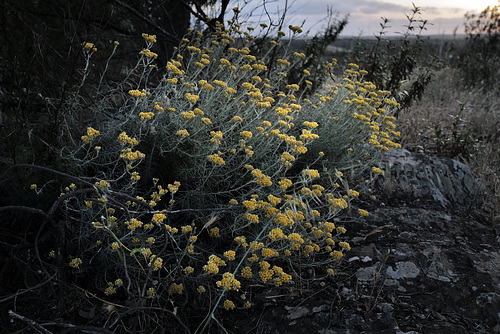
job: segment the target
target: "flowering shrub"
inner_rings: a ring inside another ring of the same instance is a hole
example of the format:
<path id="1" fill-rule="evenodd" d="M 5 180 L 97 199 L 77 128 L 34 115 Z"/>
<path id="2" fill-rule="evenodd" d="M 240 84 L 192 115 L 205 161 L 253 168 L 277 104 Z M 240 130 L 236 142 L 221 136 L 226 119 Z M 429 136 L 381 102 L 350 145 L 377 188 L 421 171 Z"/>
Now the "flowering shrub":
<path id="1" fill-rule="evenodd" d="M 240 290 L 247 292 L 249 283 L 273 286 L 301 283 L 300 267 L 316 267 L 325 276 L 333 276 L 335 265 L 351 247 L 342 236 L 347 230 L 334 219 L 340 212 L 353 207 L 359 192 L 351 188 L 343 172 L 371 168 L 378 154 L 398 145 L 390 139 L 398 135 L 390 112 L 398 104 L 389 98 L 390 92 L 377 90 L 374 84 L 362 80 L 366 72 L 351 63 L 343 76 L 322 91 L 305 95 L 309 84 L 307 71 L 297 84 L 284 84 L 289 67 L 306 55 L 294 53 L 271 63 L 270 56 L 286 33 L 280 32 L 277 40 L 270 41 L 268 51 L 258 57 L 251 53 L 252 37 L 241 32 L 239 24 L 233 23 L 227 31 L 221 25 L 210 37 L 194 30 L 186 37 L 164 69 L 156 69 L 155 61 L 159 56 L 152 51 L 156 36 L 144 34 L 145 48 L 138 52 L 138 65 L 118 88 L 102 98 L 92 111 L 86 132 L 61 151 L 71 169 L 79 171 L 79 186 L 70 185 L 61 196 L 66 214 L 68 265 L 76 275 L 97 275 L 93 292 L 114 303 L 140 299 L 151 305 L 167 305 L 167 298 L 176 307 L 188 298 L 199 307 L 208 307 L 211 302 L 214 311 L 251 307 L 251 303 L 240 298 Z M 124 102 L 110 113 L 109 108 L 117 99 L 117 93 Z M 157 84 L 150 83 L 148 77 L 162 75 Z M 359 215 L 368 216 L 367 211 L 357 207 Z M 325 70 L 334 67 L 333 62 L 325 65 Z M 296 27 L 290 27 L 292 34 L 298 33 Z M 187 317 L 187 309 L 178 314 Z"/>

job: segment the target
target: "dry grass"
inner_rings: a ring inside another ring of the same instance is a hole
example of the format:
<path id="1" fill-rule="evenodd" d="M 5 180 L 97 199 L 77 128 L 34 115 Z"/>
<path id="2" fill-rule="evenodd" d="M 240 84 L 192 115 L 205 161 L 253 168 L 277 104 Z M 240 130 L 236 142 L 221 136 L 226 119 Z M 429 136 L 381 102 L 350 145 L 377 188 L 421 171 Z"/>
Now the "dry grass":
<path id="1" fill-rule="evenodd" d="M 484 208 L 489 213 L 492 223 L 500 224 L 500 97 L 497 92 L 484 92 L 477 88 L 467 89 L 459 84 L 460 80 L 454 69 L 445 68 L 436 73 L 434 79 L 429 85 L 421 101 L 414 103 L 410 110 L 402 113 L 399 119 L 399 126 L 402 134 L 401 145 L 411 151 L 451 157 L 466 163 L 487 186 L 491 190 Z"/>

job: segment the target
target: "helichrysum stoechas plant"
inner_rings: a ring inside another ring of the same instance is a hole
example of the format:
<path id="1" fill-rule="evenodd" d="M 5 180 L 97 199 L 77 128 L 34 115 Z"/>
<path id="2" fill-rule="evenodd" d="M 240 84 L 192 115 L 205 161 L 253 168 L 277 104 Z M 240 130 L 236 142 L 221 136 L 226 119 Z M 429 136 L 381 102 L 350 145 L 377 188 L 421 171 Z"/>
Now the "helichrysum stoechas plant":
<path id="1" fill-rule="evenodd" d="M 298 53 L 287 54 L 273 63 L 268 63 L 273 49 L 279 46 L 281 38 L 271 43 L 267 53 L 258 58 L 251 53 L 252 38 L 243 34 L 235 23 L 227 31 L 220 26 L 211 37 L 195 31 L 186 37 L 164 69 L 155 69 L 154 35 L 143 34 L 146 47 L 138 53 L 138 65 L 128 77 L 123 104 L 112 114 L 101 109 L 113 103 L 105 100 L 94 109 L 94 124 L 89 125 L 77 144 L 64 150 L 63 155 L 81 171 L 86 173 L 82 190 L 68 189 L 76 195 L 65 202 L 70 216 L 79 217 L 79 225 L 70 223 L 75 247 L 70 251 L 82 261 L 69 264 L 74 270 L 86 271 L 93 266 L 106 269 L 97 285 L 107 297 L 119 294 L 128 298 L 181 298 L 186 294 L 205 302 L 212 300 L 203 296 L 209 292 L 232 299 L 213 299 L 221 309 L 246 308 L 250 305 L 230 296 L 234 291 L 246 290 L 249 282 L 278 286 L 301 282 L 299 267 L 315 266 L 322 269 L 325 275 L 334 275 L 334 264 L 351 248 L 342 236 L 347 229 L 334 223 L 335 215 L 352 206 L 359 193 L 349 187 L 343 171 L 372 166 L 371 162 L 379 153 L 398 146 L 390 139 L 397 135 L 390 111 L 397 104 L 389 98 L 390 92 L 378 90 L 372 83 L 363 81 L 364 71 L 351 63 L 343 76 L 321 92 L 305 97 L 300 87 L 307 82 L 307 72 L 297 84 L 284 84 L 288 67 L 305 56 Z M 154 87 L 146 80 L 151 72 L 159 70 L 163 77 Z M 361 217 L 369 214 L 365 209 L 357 208 Z M 335 64 L 327 63 L 324 68 L 330 69 Z"/>

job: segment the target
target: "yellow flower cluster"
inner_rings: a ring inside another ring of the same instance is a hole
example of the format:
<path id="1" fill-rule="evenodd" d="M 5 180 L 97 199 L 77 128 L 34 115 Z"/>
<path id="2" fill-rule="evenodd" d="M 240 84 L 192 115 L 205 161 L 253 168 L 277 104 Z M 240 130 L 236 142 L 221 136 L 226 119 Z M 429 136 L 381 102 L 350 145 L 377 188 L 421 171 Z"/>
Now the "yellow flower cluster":
<path id="1" fill-rule="evenodd" d="M 234 241 L 238 243 L 240 245 L 246 248 L 248 245 L 248 243 L 246 241 L 246 237 L 244 236 L 238 236 L 234 238 Z"/>
<path id="2" fill-rule="evenodd" d="M 145 33 L 142 33 L 142 36 L 147 43 L 156 43 L 156 35 L 149 35 Z"/>
<path id="3" fill-rule="evenodd" d="M 219 238 L 220 236 L 220 229 L 218 227 L 214 227 L 210 229 L 209 234 L 212 237 Z"/>
<path id="4" fill-rule="evenodd" d="M 359 197 L 359 192 L 352 189 L 349 189 L 348 192 L 349 196 L 353 197 L 357 197 L 355 198 Z"/>
<path id="5" fill-rule="evenodd" d="M 156 59 L 158 56 L 159 55 L 155 53 L 148 49 L 144 49 L 138 53 L 141 55 L 143 55 L 148 58 L 152 59 Z"/>
<path id="6" fill-rule="evenodd" d="M 193 229 L 191 225 L 183 225 L 185 226 L 181 226 L 181 232 L 185 234 L 191 233 Z"/>
<path id="7" fill-rule="evenodd" d="M 108 286 L 105 290 L 105 292 L 104 290 L 105 295 L 111 295 L 115 293 L 116 293 L 116 288 L 114 287 L 114 283 L 112 282 L 108 282 Z"/>
<path id="8" fill-rule="evenodd" d="M 224 254 L 223 254 L 226 259 L 230 261 L 235 260 L 235 255 L 236 255 L 235 251 L 231 250 L 224 252 Z"/>
<path id="9" fill-rule="evenodd" d="M 218 153 L 209 155 L 207 158 L 208 160 L 209 161 L 215 165 L 221 166 L 225 165 L 225 161 L 224 160 L 220 155 L 222 155 L 222 152 L 218 151 Z"/>
<path id="10" fill-rule="evenodd" d="M 176 135 L 182 138 L 185 138 L 191 135 L 189 133 L 186 129 L 181 129 L 183 130 L 178 130 L 176 133 Z"/>
<path id="11" fill-rule="evenodd" d="M 175 283 L 171 283 L 173 284 L 169 287 L 168 292 L 169 296 L 173 295 L 174 294 L 182 294 L 184 290 L 184 287 L 182 283 L 179 284 Z"/>
<path id="12" fill-rule="evenodd" d="M 88 127 L 87 130 L 87 135 L 82 136 L 81 138 L 84 143 L 91 143 L 94 139 L 100 135 L 100 132 L 91 127 Z"/>
<path id="13" fill-rule="evenodd" d="M 149 266 L 153 266 L 153 270 L 156 271 L 157 271 L 163 267 L 163 259 L 161 257 L 157 256 L 154 259 L 154 263 L 152 258 L 149 264 Z"/>
<path id="14" fill-rule="evenodd" d="M 224 288 L 228 290 L 233 290 L 237 291 L 241 288 L 241 284 L 230 272 L 226 272 L 222 275 L 222 279 L 216 282 L 216 285 L 220 288 Z"/>
<path id="15" fill-rule="evenodd" d="M 168 184 L 167 187 L 172 194 L 174 194 L 178 191 L 181 184 L 179 181 L 175 181 L 174 184 Z"/>
<path id="16" fill-rule="evenodd" d="M 253 277 L 252 271 L 251 267 L 247 266 L 243 268 L 242 267 L 241 273 L 242 277 L 249 279 Z"/>
<path id="17" fill-rule="evenodd" d="M 289 240 L 290 244 L 290 249 L 293 250 L 298 250 L 300 247 L 304 242 L 304 241 L 301 235 L 297 233 L 293 233 L 289 235 L 287 239 Z"/>
<path id="18" fill-rule="evenodd" d="M 190 103 L 194 104 L 198 101 L 199 97 L 200 96 L 189 93 L 186 93 L 185 96 L 185 97 Z"/>
<path id="19" fill-rule="evenodd" d="M 275 241 L 279 239 L 286 239 L 287 237 L 280 228 L 274 228 L 268 233 L 268 237 L 271 241 Z"/>
<path id="20" fill-rule="evenodd" d="M 150 298 L 154 298 L 156 296 L 156 292 L 155 292 L 154 288 L 149 288 L 147 291 L 147 297 Z"/>
<path id="21" fill-rule="evenodd" d="M 271 177 L 264 175 L 260 169 L 255 169 L 251 171 L 251 174 L 255 177 L 256 181 L 257 184 L 260 185 L 268 187 L 272 185 Z"/>
<path id="22" fill-rule="evenodd" d="M 358 209 L 358 211 L 359 215 L 365 217 L 369 216 L 369 212 L 363 209 Z"/>
<path id="23" fill-rule="evenodd" d="M 151 221 L 156 224 L 160 224 L 165 218 L 166 220 L 166 215 L 162 213 L 155 213 L 153 216 Z"/>
<path id="24" fill-rule="evenodd" d="M 143 112 L 139 113 L 139 116 L 141 120 L 150 120 L 154 117 L 154 113 L 152 112 Z"/>
<path id="25" fill-rule="evenodd" d="M 83 50 L 87 52 L 91 51 L 96 53 L 97 49 L 94 45 L 95 44 L 88 42 L 86 42 L 82 44 L 83 46 Z"/>
<path id="26" fill-rule="evenodd" d="M 142 227 L 143 226 L 143 222 L 135 218 L 133 218 L 129 221 L 125 222 L 125 224 L 129 230 L 134 231 L 138 228 Z"/>
<path id="27" fill-rule="evenodd" d="M 211 131 L 210 134 L 211 137 L 210 142 L 216 144 L 216 145 L 220 145 L 223 137 L 223 133 L 220 131 Z"/>
<path id="28" fill-rule="evenodd" d="M 263 258 L 267 258 L 278 257 L 280 255 L 279 252 L 273 249 L 269 248 L 264 248 L 261 250 L 261 254 Z"/>
<path id="29" fill-rule="evenodd" d="M 284 272 L 282 268 L 278 266 L 273 266 L 271 269 L 271 265 L 266 261 L 260 261 L 260 267 L 259 276 L 262 282 L 266 283 L 271 280 L 272 280 L 274 284 L 278 287 L 285 283 L 289 282 L 292 277 L 288 274 Z"/>
<path id="30" fill-rule="evenodd" d="M 233 301 L 229 300 L 225 300 L 223 305 L 226 310 L 233 310 L 235 307 L 235 305 Z"/>
<path id="31" fill-rule="evenodd" d="M 169 72 L 176 76 L 183 76 L 185 72 L 184 71 L 179 69 L 179 68 L 181 65 L 180 63 L 174 60 L 170 60 L 172 61 L 168 61 L 166 67 Z M 177 83 L 177 79 L 175 82 L 175 83 L 171 82 L 169 83 L 173 84 Z"/>
<path id="32" fill-rule="evenodd" d="M 344 199 L 340 198 L 328 198 L 327 202 L 328 202 L 332 211 L 336 211 L 336 209 L 344 209 L 348 207 L 348 204 Z"/>
<path id="33" fill-rule="evenodd" d="M 77 268 L 83 263 L 81 259 L 77 257 L 78 258 L 75 258 L 70 261 L 69 266 L 73 268 Z"/>
<path id="34" fill-rule="evenodd" d="M 244 216 L 244 218 L 250 222 L 255 223 L 255 224 L 259 223 L 259 216 L 255 214 L 247 213 Z"/>
<path id="35" fill-rule="evenodd" d="M 140 179 L 141 178 L 138 172 L 132 172 L 131 175 L 131 180 L 134 182 L 138 182 Z"/>
<path id="36" fill-rule="evenodd" d="M 302 174 L 306 177 L 308 177 L 312 179 L 319 178 L 320 176 L 318 170 L 314 169 L 306 169 L 302 171 Z"/>
<path id="37" fill-rule="evenodd" d="M 251 139 L 253 135 L 252 132 L 248 131 L 242 131 L 241 133 L 240 131 L 240 136 L 244 137 L 246 139 Z"/>
<path id="38" fill-rule="evenodd" d="M 288 152 L 284 152 L 281 154 L 280 161 L 281 162 L 282 162 L 286 168 L 290 168 L 295 160 L 296 159 L 293 155 Z"/>
<path id="39" fill-rule="evenodd" d="M 128 136 L 126 132 L 121 132 L 117 139 L 118 142 L 123 145 L 128 145 L 133 146 L 138 145 L 139 142 L 138 141 L 136 138 L 132 138 Z"/>
<path id="40" fill-rule="evenodd" d="M 128 94 L 135 98 L 139 99 L 141 98 L 145 98 L 147 95 L 146 91 L 143 89 L 142 91 L 136 90 L 129 90 Z"/>
<path id="41" fill-rule="evenodd" d="M 180 115 L 182 118 L 190 120 L 196 117 L 195 113 L 192 111 L 188 111 L 186 112 L 184 111 L 180 113 Z"/>
<path id="42" fill-rule="evenodd" d="M 122 149 L 120 156 L 123 160 L 131 162 L 139 159 L 143 159 L 145 158 L 145 154 L 137 150 L 138 151 L 132 151 L 132 149 L 131 148 L 127 148 L 123 150 Z"/>
<path id="43" fill-rule="evenodd" d="M 208 273 L 215 274 L 219 273 L 219 267 L 222 266 L 226 266 L 226 264 L 224 260 L 223 260 L 219 257 L 213 254 L 211 255 L 210 255 L 209 259 L 206 265 L 203 266 L 203 270 Z"/>
<path id="44" fill-rule="evenodd" d="M 109 182 L 108 182 L 104 180 L 101 180 L 97 182 L 96 181 L 95 185 L 100 188 L 103 189 L 108 189 L 110 186 Z"/>

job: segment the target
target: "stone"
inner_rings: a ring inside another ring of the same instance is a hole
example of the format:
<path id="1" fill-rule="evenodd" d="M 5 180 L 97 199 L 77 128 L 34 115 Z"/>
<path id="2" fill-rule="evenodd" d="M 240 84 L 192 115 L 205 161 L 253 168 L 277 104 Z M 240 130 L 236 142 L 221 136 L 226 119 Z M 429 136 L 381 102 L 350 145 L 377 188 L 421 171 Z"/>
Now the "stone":
<path id="1" fill-rule="evenodd" d="M 477 206 L 481 205 L 486 194 L 486 188 L 466 165 L 458 161 L 449 158 L 430 156 L 422 154 L 412 154 L 404 149 L 395 149 L 385 154 L 379 166 L 385 173 L 377 178 L 376 184 L 385 196 L 386 201 L 393 199 L 412 205 L 424 203 L 430 207 L 440 207 L 448 210 L 452 210 L 465 206 Z"/>
<path id="2" fill-rule="evenodd" d="M 388 275 L 394 279 L 414 278 L 418 276 L 420 272 L 420 271 L 414 263 L 410 261 L 406 262 L 397 262 L 396 265 L 396 270 L 393 270 L 392 266 L 389 266 L 386 271 L 387 275 Z"/>

